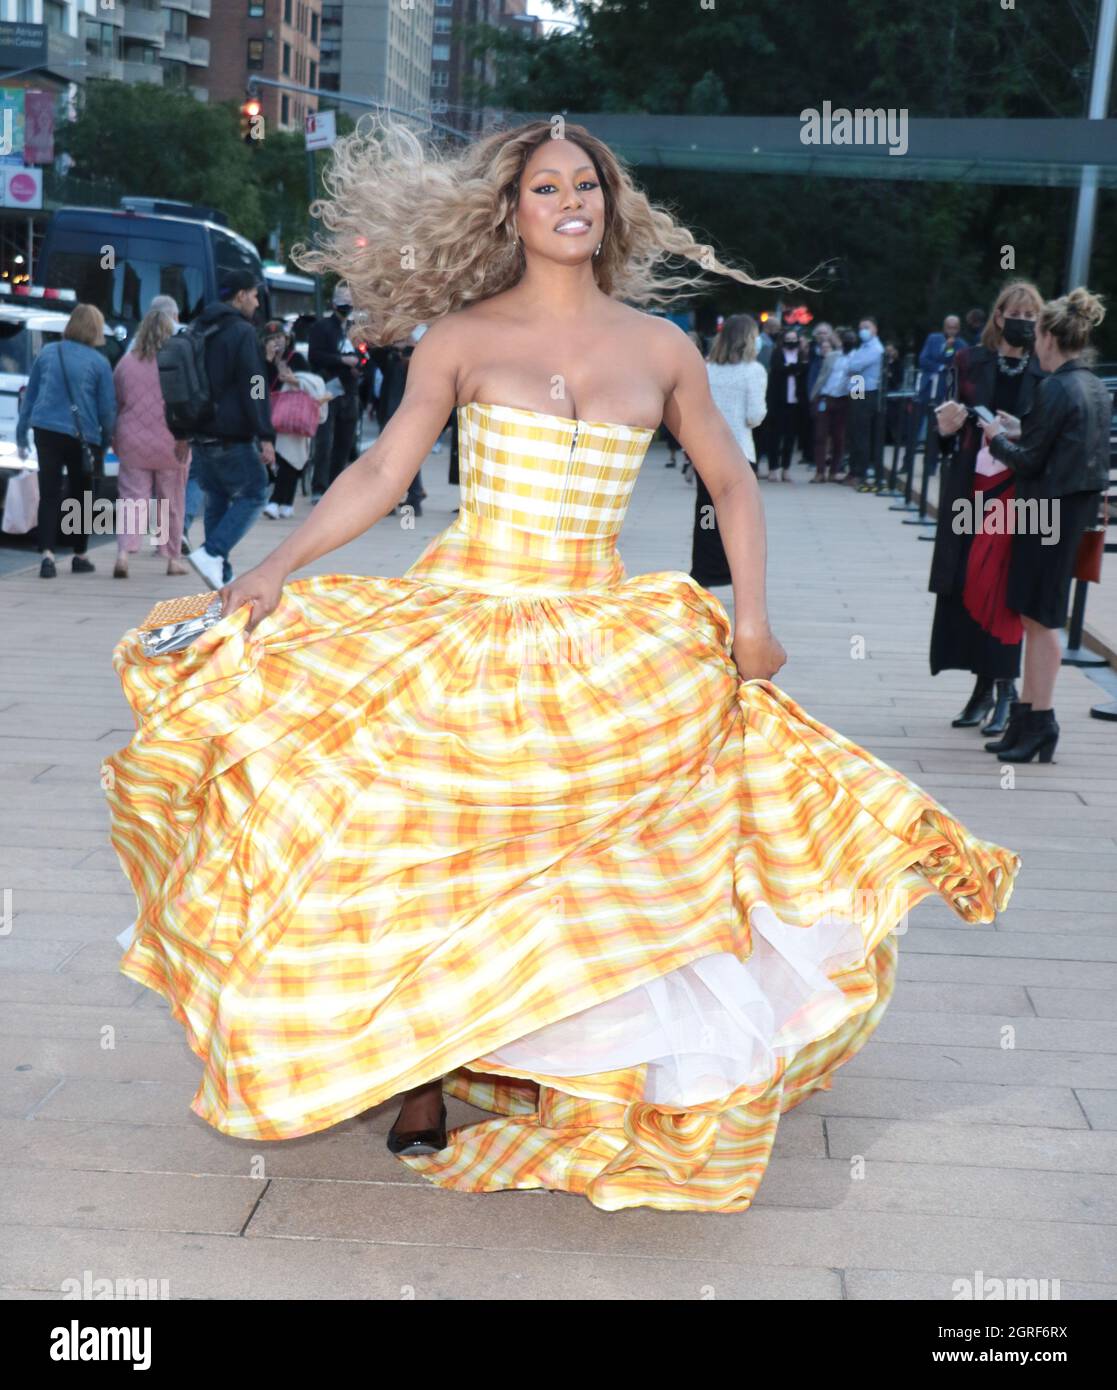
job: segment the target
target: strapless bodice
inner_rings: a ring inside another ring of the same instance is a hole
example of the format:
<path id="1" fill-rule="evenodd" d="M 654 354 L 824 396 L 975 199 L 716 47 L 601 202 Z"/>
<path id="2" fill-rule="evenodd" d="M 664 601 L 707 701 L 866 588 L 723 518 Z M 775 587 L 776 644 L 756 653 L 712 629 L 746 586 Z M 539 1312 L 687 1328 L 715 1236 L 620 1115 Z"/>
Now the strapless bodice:
<path id="1" fill-rule="evenodd" d="M 525 529 L 559 535 L 594 537 L 618 535 L 631 493 L 654 429 L 566 418 L 508 406 L 474 402 L 458 408 L 459 466 L 463 509 Z"/>
<path id="2" fill-rule="evenodd" d="M 492 592 L 560 592 L 574 588 L 611 587 L 625 577 L 616 544 L 639 470 L 655 432 L 653 428 L 563 417 L 505 405 L 471 402 L 457 409 L 461 507 L 456 521 L 436 538 L 406 574 L 411 578 Z"/>

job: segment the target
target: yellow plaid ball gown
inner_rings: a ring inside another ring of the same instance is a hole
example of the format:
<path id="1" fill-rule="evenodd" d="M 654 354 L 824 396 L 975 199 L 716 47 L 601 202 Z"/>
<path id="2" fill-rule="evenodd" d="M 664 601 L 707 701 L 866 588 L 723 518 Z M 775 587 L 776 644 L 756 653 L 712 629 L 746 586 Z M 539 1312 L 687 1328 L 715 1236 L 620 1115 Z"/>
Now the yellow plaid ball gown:
<path id="1" fill-rule="evenodd" d="M 780 1115 L 820 1087 L 869 1039 L 892 990 L 903 912 L 935 891 L 967 922 L 987 922 L 1008 903 L 1019 858 L 973 836 L 918 786 L 811 716 L 770 681 L 741 681 L 731 658 L 732 627 L 721 602 L 681 571 L 626 576 L 615 542 L 652 430 L 477 402 L 459 408 L 462 510 L 400 579 L 334 574 L 290 580 L 275 611 L 248 634 L 242 606 L 181 651 L 147 659 L 133 628 L 112 654 L 138 726 L 129 744 L 107 760 L 112 839 L 139 902 L 121 970 L 164 995 L 205 1069 L 191 1108 L 226 1135 L 276 1141 L 324 1129 L 442 1074 L 447 1092 L 493 1114 L 452 1131 L 446 1150 L 400 1158 L 437 1185 L 469 1192 L 542 1187 L 584 1194 L 596 1207 L 736 1211 L 748 1206 L 765 1170 Z"/>

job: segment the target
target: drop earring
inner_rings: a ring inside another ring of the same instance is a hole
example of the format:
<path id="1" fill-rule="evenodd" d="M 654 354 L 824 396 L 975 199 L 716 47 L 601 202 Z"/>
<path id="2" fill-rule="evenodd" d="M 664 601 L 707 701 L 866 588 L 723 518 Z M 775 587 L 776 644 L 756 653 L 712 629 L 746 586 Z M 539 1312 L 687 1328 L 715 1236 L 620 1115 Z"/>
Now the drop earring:
<path id="1" fill-rule="evenodd" d="M 597 248 L 595 249 L 594 256 L 600 255 L 601 249 L 604 242 L 599 242 Z"/>

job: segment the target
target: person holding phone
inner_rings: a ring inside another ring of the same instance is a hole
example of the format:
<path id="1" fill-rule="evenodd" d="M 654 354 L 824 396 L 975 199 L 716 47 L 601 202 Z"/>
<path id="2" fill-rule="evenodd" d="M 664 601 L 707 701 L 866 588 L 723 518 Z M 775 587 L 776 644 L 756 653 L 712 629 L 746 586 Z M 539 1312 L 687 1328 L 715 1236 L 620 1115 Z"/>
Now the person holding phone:
<path id="1" fill-rule="evenodd" d="M 985 421 L 981 427 L 991 455 L 1012 472 L 1020 498 L 1046 504 L 1055 517 L 1054 540 L 1035 526 L 1011 537 L 1011 561 L 1007 578 L 1007 604 L 1020 615 L 1026 634 L 1023 689 L 998 756 L 1008 762 L 1051 761 L 1060 734 L 1053 707 L 1053 691 L 1063 656 L 1058 631 L 1066 622 L 1073 571 L 1083 533 L 1097 519 L 1099 498 L 1108 484 L 1113 397 L 1084 359 L 1092 330 L 1101 323 L 1106 313 L 1100 298 L 1081 286 L 1044 306 L 1035 325 L 1037 356 L 1048 375 L 1040 384 L 1033 407 L 1019 430 L 1003 419 Z"/>
<path id="2" fill-rule="evenodd" d="M 990 505 L 1005 506 L 1013 497 L 1013 473 L 997 463 L 983 446 L 980 426 L 973 412 L 980 407 L 1016 428 L 1032 407 L 1037 386 L 1045 374 L 1032 351 L 1035 321 L 1045 302 L 1034 284 L 1020 280 L 1006 283 L 996 299 L 979 346 L 960 347 L 947 374 L 947 398 L 933 413 L 943 459 L 938 505 L 939 515 L 928 587 L 937 595 L 930 645 L 931 674 L 954 669 L 972 671 L 976 681 L 966 705 L 952 723 L 956 728 L 982 727 L 987 738 L 998 739 L 1005 734 L 1021 665 L 1022 626 L 1005 601 L 1010 539 L 1007 535 L 975 535 L 972 528 L 957 525 L 961 502 L 968 503 L 971 518 Z"/>

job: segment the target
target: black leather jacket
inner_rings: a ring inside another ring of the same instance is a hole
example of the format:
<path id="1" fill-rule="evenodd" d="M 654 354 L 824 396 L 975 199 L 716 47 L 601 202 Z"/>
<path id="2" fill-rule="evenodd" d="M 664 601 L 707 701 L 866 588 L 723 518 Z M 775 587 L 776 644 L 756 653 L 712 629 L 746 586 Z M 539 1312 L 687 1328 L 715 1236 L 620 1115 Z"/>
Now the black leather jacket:
<path id="1" fill-rule="evenodd" d="M 991 440 L 990 453 L 1016 473 L 1016 492 L 1019 497 L 1056 497 L 1074 493 L 1098 491 L 1107 488 L 1110 465 L 1110 434 L 1113 405 L 1112 395 L 1099 378 L 1077 358 L 1065 363 L 1039 383 L 1033 407 L 1023 419 L 1021 437 L 1016 443 L 1000 435 Z"/>

